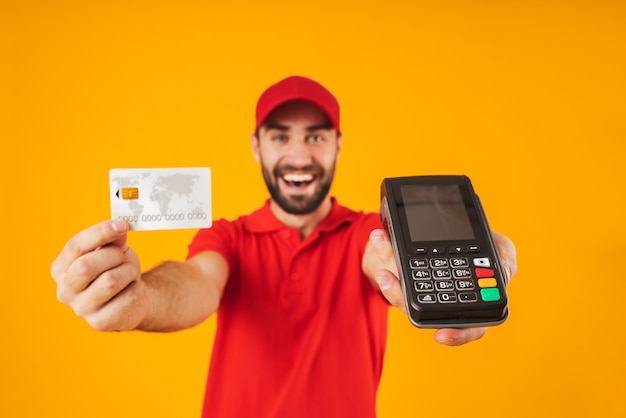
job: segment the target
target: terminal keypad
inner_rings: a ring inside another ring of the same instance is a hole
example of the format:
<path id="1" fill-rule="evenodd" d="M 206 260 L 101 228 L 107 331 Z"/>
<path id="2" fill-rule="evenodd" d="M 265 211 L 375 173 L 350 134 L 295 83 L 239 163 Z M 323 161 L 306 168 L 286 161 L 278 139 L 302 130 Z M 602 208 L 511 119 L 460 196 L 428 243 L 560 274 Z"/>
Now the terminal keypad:
<path id="1" fill-rule="evenodd" d="M 496 302 L 502 299 L 498 288 L 492 261 L 480 253 L 480 248 L 474 244 L 466 247 L 449 247 L 417 248 L 413 257 L 409 258 L 408 262 L 417 302 L 427 304 L 442 304 L 488 302 Z"/>

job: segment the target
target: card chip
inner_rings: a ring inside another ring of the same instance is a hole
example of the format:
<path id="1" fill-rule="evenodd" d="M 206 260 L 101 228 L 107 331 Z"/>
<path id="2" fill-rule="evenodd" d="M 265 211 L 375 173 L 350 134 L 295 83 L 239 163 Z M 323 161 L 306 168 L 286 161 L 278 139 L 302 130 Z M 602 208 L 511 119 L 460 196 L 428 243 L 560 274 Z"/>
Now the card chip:
<path id="1" fill-rule="evenodd" d="M 139 192 L 138 188 L 122 188 L 122 199 L 125 200 L 135 200 L 139 199 Z"/>

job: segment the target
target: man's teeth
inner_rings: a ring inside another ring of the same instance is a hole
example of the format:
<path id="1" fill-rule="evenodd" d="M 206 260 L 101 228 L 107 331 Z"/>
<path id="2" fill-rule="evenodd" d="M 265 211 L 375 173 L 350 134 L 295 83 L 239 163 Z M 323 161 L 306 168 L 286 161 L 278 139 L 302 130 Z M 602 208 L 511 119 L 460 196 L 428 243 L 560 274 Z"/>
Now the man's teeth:
<path id="1" fill-rule="evenodd" d="M 313 175 L 311 174 L 300 174 L 290 173 L 292 174 L 287 174 L 283 175 L 283 179 L 288 182 L 297 182 L 295 183 L 309 182 L 313 180 Z"/>

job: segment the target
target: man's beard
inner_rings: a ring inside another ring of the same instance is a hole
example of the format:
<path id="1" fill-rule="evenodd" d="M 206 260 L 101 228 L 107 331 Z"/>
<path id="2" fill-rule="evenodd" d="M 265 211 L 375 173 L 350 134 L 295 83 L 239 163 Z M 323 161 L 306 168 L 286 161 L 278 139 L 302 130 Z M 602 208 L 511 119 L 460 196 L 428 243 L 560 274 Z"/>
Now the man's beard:
<path id="1" fill-rule="evenodd" d="M 319 165 L 312 165 L 297 169 L 288 166 L 275 168 L 272 176 L 266 166 L 261 163 L 264 180 L 272 198 L 279 206 L 281 209 L 290 214 L 297 215 L 308 214 L 314 212 L 321 204 L 328 195 L 334 175 L 334 164 L 327 176 L 325 172 Z M 306 172 L 314 172 L 317 180 L 319 180 L 319 187 L 312 196 L 296 195 L 298 196 L 287 196 L 281 193 L 280 188 L 278 183 L 283 171 Z"/>

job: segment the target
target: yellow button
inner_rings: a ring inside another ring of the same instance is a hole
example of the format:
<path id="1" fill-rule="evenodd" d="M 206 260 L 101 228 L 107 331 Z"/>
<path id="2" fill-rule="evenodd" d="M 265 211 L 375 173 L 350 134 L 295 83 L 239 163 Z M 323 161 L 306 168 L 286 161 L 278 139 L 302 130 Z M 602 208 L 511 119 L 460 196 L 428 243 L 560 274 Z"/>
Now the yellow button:
<path id="1" fill-rule="evenodd" d="M 497 283 L 495 278 L 484 278 L 478 280 L 478 284 L 480 288 L 490 288 L 497 287 Z"/>

